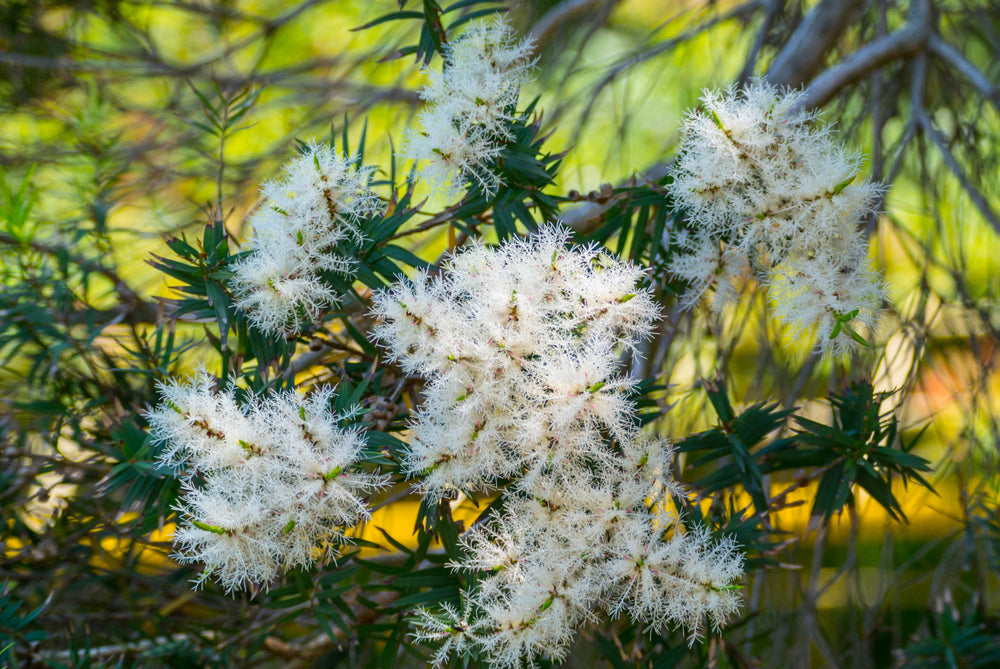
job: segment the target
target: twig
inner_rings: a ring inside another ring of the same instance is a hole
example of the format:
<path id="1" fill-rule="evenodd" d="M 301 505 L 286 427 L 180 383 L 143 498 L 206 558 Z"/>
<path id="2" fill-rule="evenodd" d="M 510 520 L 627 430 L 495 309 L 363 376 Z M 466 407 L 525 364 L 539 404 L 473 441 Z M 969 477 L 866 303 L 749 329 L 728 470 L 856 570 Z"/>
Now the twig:
<path id="1" fill-rule="evenodd" d="M 823 0 L 805 17 L 781 51 L 775 58 L 766 77 L 773 83 L 780 86 L 797 86 L 809 79 L 814 71 L 821 65 L 826 54 L 837 41 L 850 22 L 852 16 L 864 0 Z"/>
<path id="2" fill-rule="evenodd" d="M 163 636 L 118 644 L 108 645 L 82 649 L 49 651 L 41 651 L 40 656 L 49 660 L 65 661 L 70 660 L 76 655 L 85 655 L 92 660 L 99 658 L 106 658 L 141 654 L 147 651 L 170 643 L 187 640 L 190 636 L 186 633 L 179 633 L 168 636 Z M 210 630 L 202 633 L 203 636 L 210 637 L 214 635 Z"/>
<path id="3" fill-rule="evenodd" d="M 912 76 L 911 95 L 912 114 L 917 123 L 931 141 L 939 150 L 945 163 L 966 191 L 975 206 L 998 233 L 1000 233 L 1000 218 L 987 202 L 979 190 L 974 187 L 948 146 L 944 138 L 934 125 L 924 105 L 923 98 L 927 65 L 925 53 L 919 53 L 915 59 Z"/>
<path id="4" fill-rule="evenodd" d="M 596 230 L 603 221 L 602 217 L 605 211 L 619 202 L 613 198 L 604 203 L 587 202 L 573 207 L 563 212 L 560 219 L 563 224 L 571 228 L 581 235 L 586 235 Z M 617 185 L 616 189 L 635 187 L 642 182 L 654 182 L 662 178 L 668 173 L 670 163 L 656 163 L 641 172 L 630 177 Z"/>
<path id="5" fill-rule="evenodd" d="M 914 0 L 907 24 L 902 28 L 865 45 L 816 77 L 808 87 L 799 105 L 800 108 L 809 109 L 822 106 L 832 98 L 845 86 L 863 77 L 887 63 L 905 56 L 916 54 L 924 47 L 931 30 L 931 16 L 929 0 Z"/>
<path id="6" fill-rule="evenodd" d="M 996 109 L 1000 112 L 1000 87 L 994 85 L 984 73 L 966 58 L 953 46 L 936 34 L 932 34 L 928 37 L 926 45 L 930 52 L 949 65 L 963 76 L 974 86 L 981 96 L 989 101 Z"/>
<path id="7" fill-rule="evenodd" d="M 756 34 L 754 42 L 746 59 L 743 69 L 737 79 L 737 82 L 741 84 L 746 82 L 753 74 L 757 61 L 758 57 L 773 23 L 784 3 L 784 0 L 769 0 L 766 7 L 764 18 L 761 25 Z"/>
<path id="8" fill-rule="evenodd" d="M 589 92 L 589 101 L 579 118 L 577 130 L 569 145 L 575 144 L 585 123 L 601 96 L 601 92 L 622 74 L 633 67 L 672 50 L 678 46 L 721 24 L 737 18 L 743 18 L 751 15 L 759 9 L 760 0 L 751 0 L 740 4 L 693 27 L 672 38 L 645 50 L 640 51 L 620 60 Z"/>
<path id="9" fill-rule="evenodd" d="M 351 639 L 341 627 L 333 627 L 333 638 L 325 634 L 317 634 L 301 645 L 288 644 L 273 637 L 265 638 L 265 649 L 281 657 L 292 661 L 285 665 L 287 669 L 297 669 L 313 666 L 313 662 L 323 655 L 345 644 Z M 355 614 L 352 620 L 352 625 L 363 625 L 372 623 L 385 613 L 386 607 L 400 596 L 399 591 L 381 591 L 372 595 L 369 600 L 378 606 L 374 610 L 353 600 L 349 591 L 343 599 Z M 357 597 L 356 590 L 353 597 Z"/>
<path id="10" fill-rule="evenodd" d="M 531 30 L 530 37 L 536 48 L 545 45 L 564 24 L 578 21 L 582 17 L 593 12 L 603 5 L 619 4 L 620 0 L 564 0 L 543 15 Z"/>

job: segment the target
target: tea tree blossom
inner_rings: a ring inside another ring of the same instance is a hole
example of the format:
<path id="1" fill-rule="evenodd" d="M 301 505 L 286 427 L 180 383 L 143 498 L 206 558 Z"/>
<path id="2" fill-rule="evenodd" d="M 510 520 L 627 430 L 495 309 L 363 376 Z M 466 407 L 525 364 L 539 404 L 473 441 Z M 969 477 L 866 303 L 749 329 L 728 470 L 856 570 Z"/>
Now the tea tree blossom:
<path id="1" fill-rule="evenodd" d="M 566 248 L 569 231 L 550 226 L 529 239 L 493 248 L 478 244 L 451 259 L 440 276 L 420 274 L 374 296 L 374 313 L 382 320 L 373 333 L 405 371 L 427 377 L 424 407 L 416 413 L 407 471 L 422 476 L 421 489 L 437 496 L 449 489 L 484 489 L 500 478 L 525 470 L 529 472 L 604 454 L 602 428 L 623 439 L 630 428 L 629 383 L 616 373 L 618 349 L 635 347 L 640 338 L 648 336 L 658 310 L 648 290 L 637 288 L 643 269 L 617 261 L 595 246 Z"/>
<path id="2" fill-rule="evenodd" d="M 681 243 L 685 251 L 673 260 L 672 272 L 691 284 L 684 301 L 692 305 L 711 285 L 716 287 L 713 306 L 720 310 L 737 299 L 737 287 L 753 276 L 766 285 L 775 314 L 788 325 L 793 339 L 812 331 L 822 352 L 843 353 L 853 345 L 854 324 L 873 327 L 883 298 L 883 283 L 868 261 L 866 240 L 859 227 L 880 202 L 883 185 L 860 179 L 861 155 L 847 150 L 830 136 L 829 128 L 815 125 L 815 115 L 798 108 L 803 92 L 782 91 L 760 80 L 744 88 L 703 94 L 703 109 L 690 114 L 684 125 L 684 138 L 674 170 L 670 193 L 686 211 L 695 231 Z"/>
<path id="3" fill-rule="evenodd" d="M 405 371 L 426 377 L 425 400 L 415 413 L 407 467 L 426 495 L 440 496 L 450 490 L 485 490 L 507 479 L 503 515 L 474 526 L 462 536 L 463 556 L 451 568 L 478 573 L 477 585 L 464 594 L 462 608 L 416 611 L 415 639 L 439 644 L 435 663 L 474 648 L 497 667 L 533 666 L 539 656 L 563 659 L 580 624 L 597 619 L 602 609 L 610 615 L 626 614 L 655 630 L 679 624 L 695 638 L 708 620 L 717 627 L 739 607 L 734 583 L 742 574 L 742 557 L 730 539 L 713 540 L 700 528 L 686 529 L 666 498 L 682 491 L 669 474 L 671 447 L 637 430 L 629 381 L 617 374 L 619 356 L 649 334 L 658 311 L 648 290 L 639 286 L 645 272 L 594 246 L 567 246 L 569 232 L 549 226 L 530 238 L 491 247 L 476 245 L 452 258 L 438 276 L 418 275 L 374 296 L 374 311 L 381 321 L 374 334 Z"/>
<path id="4" fill-rule="evenodd" d="M 176 471 L 182 482 L 179 526 L 174 535 L 177 560 L 200 563 L 206 567 L 198 583 L 213 575 L 227 591 L 269 583 L 280 573 L 297 566 L 307 567 L 326 557 L 345 540 L 343 530 L 370 517 L 362 497 L 384 485 L 384 477 L 350 469 L 358 460 L 365 441 L 357 429 L 339 427 L 340 418 L 329 409 L 333 389 L 325 386 L 306 398 L 294 392 L 272 394 L 264 398 L 250 398 L 246 405 L 237 404 L 233 389 L 217 393 L 208 374 L 200 373 L 191 381 L 160 384 L 163 403 L 147 414 L 154 444 L 160 445 L 160 462 Z"/>
<path id="5" fill-rule="evenodd" d="M 350 275 L 355 261 L 337 249 L 347 239 L 361 240 L 358 222 L 380 208 L 379 198 L 367 187 L 370 169 L 356 167 L 349 158 L 322 144 L 310 144 L 304 153 L 286 164 L 284 179 L 266 182 L 262 187 L 263 203 L 250 220 L 251 231 L 248 245 L 253 251 L 234 266 L 230 286 L 237 298 L 236 304 L 261 331 L 271 334 L 294 335 L 308 322 L 313 322 L 338 300 L 338 294 L 321 278 L 324 272 Z"/>
<path id="6" fill-rule="evenodd" d="M 446 46 L 442 70 L 429 72 L 429 82 L 420 95 L 428 104 L 417 118 L 422 129 L 408 133 L 403 155 L 420 163 L 419 173 L 421 177 L 441 187 L 449 198 L 458 193 L 465 181 L 473 178 L 485 193 L 494 193 L 501 182 L 492 165 L 511 136 L 508 126 L 516 111 L 520 89 L 529 79 L 532 47 L 529 41 L 518 41 L 508 23 L 501 18 L 474 23 L 461 35 Z"/>
<path id="7" fill-rule="evenodd" d="M 490 524 L 477 524 L 461 537 L 464 556 L 451 567 L 479 574 L 478 586 L 464 594 L 462 614 L 449 606 L 436 613 L 422 608 L 415 613 L 415 639 L 440 644 L 434 663 L 441 666 L 451 654 L 474 648 L 483 653 L 493 666 L 504 667 L 533 666 L 540 654 L 557 661 L 566 656 L 578 626 L 597 619 L 601 608 L 612 616 L 624 615 L 661 633 L 669 624 L 686 628 L 694 641 L 708 620 L 716 629 L 738 609 L 740 598 L 733 585 L 743 572 L 743 558 L 731 538 L 712 539 L 703 528 L 684 529 L 665 501 L 665 493 L 680 491 L 664 470 L 649 467 L 650 460 L 669 458 L 669 444 L 635 436 L 629 447 L 639 446 L 652 457 L 633 460 L 624 457 L 596 474 L 579 469 L 573 478 L 539 477 L 526 495 L 508 493 L 503 516 Z"/>

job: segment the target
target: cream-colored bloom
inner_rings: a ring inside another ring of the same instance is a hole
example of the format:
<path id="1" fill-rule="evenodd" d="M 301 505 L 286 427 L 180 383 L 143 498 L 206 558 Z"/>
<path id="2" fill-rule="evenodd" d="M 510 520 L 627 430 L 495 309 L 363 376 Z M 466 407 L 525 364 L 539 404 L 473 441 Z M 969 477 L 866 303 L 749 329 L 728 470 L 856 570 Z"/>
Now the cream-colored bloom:
<path id="1" fill-rule="evenodd" d="M 489 21 L 478 21 L 445 47 L 443 69 L 429 72 L 429 82 L 420 95 L 429 104 L 419 115 L 420 130 L 408 132 L 402 154 L 419 164 L 419 176 L 441 188 L 449 198 L 457 195 L 466 181 L 473 179 L 485 193 L 495 193 L 501 182 L 493 164 L 511 135 L 506 125 L 514 117 L 521 88 L 529 79 L 532 47 L 530 42 L 517 40 L 510 25 L 500 17 Z"/>
<path id="2" fill-rule="evenodd" d="M 620 355 L 649 334 L 658 311 L 649 291 L 639 286 L 645 272 L 595 246 L 568 246 L 569 231 L 550 226 L 528 239 L 506 242 L 497 247 L 476 245 L 452 258 L 438 276 L 422 274 L 374 296 L 374 313 L 381 321 L 374 334 L 404 370 L 425 376 L 424 403 L 416 410 L 406 466 L 426 495 L 439 496 L 448 490 L 479 491 L 507 479 L 503 515 L 469 529 L 461 539 L 464 557 L 450 566 L 479 574 L 477 587 L 464 595 L 462 616 L 447 606 L 443 612 L 417 611 L 415 639 L 441 643 L 434 660 L 439 665 L 468 649 L 477 649 L 496 667 L 532 666 L 541 655 L 557 660 L 565 656 L 579 626 L 605 610 L 656 627 L 673 622 L 696 636 L 707 620 L 718 625 L 738 607 L 739 597 L 730 586 L 742 574 L 742 557 L 726 542 L 710 541 L 703 531 L 684 532 L 662 503 L 662 496 L 680 490 L 669 474 L 670 446 L 638 431 L 629 394 L 633 384 L 618 373 Z"/>
<path id="3" fill-rule="evenodd" d="M 350 275 L 356 260 L 345 257 L 338 247 L 349 239 L 360 240 L 359 220 L 378 211 L 381 202 L 367 186 L 371 169 L 357 169 L 347 157 L 322 144 L 310 144 L 304 153 L 285 165 L 285 178 L 265 183 L 262 188 L 264 201 L 250 220 L 251 232 L 247 244 L 252 252 L 236 264 L 229 284 L 237 298 L 236 304 L 261 331 L 271 334 L 295 335 L 308 322 L 315 322 L 324 310 L 336 304 L 339 296 L 321 277 L 322 271 Z"/>
<path id="4" fill-rule="evenodd" d="M 658 310 L 648 290 L 637 287 L 645 271 L 615 259 L 594 246 L 566 246 L 570 231 L 549 226 L 527 240 L 509 242 L 499 247 L 473 246 L 451 259 L 441 276 L 418 275 L 374 296 L 374 311 L 381 321 L 373 333 L 406 371 L 428 377 L 424 404 L 416 414 L 410 453 L 405 464 L 410 474 L 422 476 L 421 488 L 434 496 L 450 488 L 479 489 L 516 472 L 603 456 L 603 430 L 622 437 L 631 429 L 631 404 L 624 398 L 632 385 L 616 373 L 621 350 L 634 349 L 640 339 L 648 335 Z"/>
<path id="5" fill-rule="evenodd" d="M 848 151 L 831 137 L 829 128 L 816 125 L 814 115 L 799 108 L 802 91 L 782 91 L 760 80 L 743 88 L 703 94 L 703 109 L 689 114 L 669 190 L 693 224 L 694 233 L 681 242 L 685 252 L 674 258 L 671 271 L 691 285 L 683 301 L 689 306 L 714 285 L 716 289 L 713 305 L 720 310 L 737 299 L 737 288 L 754 275 L 767 287 L 775 315 L 789 327 L 792 339 L 814 333 L 819 351 L 842 353 L 855 344 L 846 327 L 833 337 L 836 322 L 857 311 L 851 323 L 873 327 L 883 298 L 883 283 L 871 266 L 860 226 L 874 211 L 885 187 L 859 178 L 861 155 Z"/>
<path id="6" fill-rule="evenodd" d="M 278 574 L 297 566 L 309 567 L 344 540 L 343 530 L 370 517 L 363 496 L 385 484 L 383 476 L 348 470 L 358 460 L 365 441 L 358 430 L 340 427 L 330 408 L 333 388 L 322 388 L 305 398 L 294 392 L 272 394 L 241 406 L 236 403 L 233 390 L 217 393 L 208 374 L 200 373 L 191 382 L 160 384 L 163 404 L 147 413 L 153 443 L 160 446 L 160 463 L 175 469 L 182 482 L 182 493 L 177 507 L 181 520 L 173 538 L 178 561 L 203 563 L 206 567 L 198 583 L 213 575 L 227 591 L 270 583 Z"/>

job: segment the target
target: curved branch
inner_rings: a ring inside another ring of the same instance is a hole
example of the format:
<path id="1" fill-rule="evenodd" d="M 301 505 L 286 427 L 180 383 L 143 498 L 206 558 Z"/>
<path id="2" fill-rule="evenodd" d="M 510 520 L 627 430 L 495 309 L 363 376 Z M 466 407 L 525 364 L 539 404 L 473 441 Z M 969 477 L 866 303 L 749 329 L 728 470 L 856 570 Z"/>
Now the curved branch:
<path id="1" fill-rule="evenodd" d="M 889 62 L 921 52 L 927 42 L 931 32 L 931 13 L 929 0 L 916 0 L 912 5 L 910 17 L 904 27 L 865 45 L 819 75 L 810 83 L 800 104 L 801 108 L 813 108 L 822 106 L 831 99 L 845 86 L 867 75 Z"/>
<path id="2" fill-rule="evenodd" d="M 916 59 L 912 74 L 913 80 L 911 93 L 912 113 L 916 122 L 925 134 L 941 153 L 942 159 L 959 182 L 983 217 L 989 222 L 996 232 L 1000 233 L 1000 217 L 987 202 L 980 191 L 971 182 L 960 164 L 950 149 L 946 140 L 935 126 L 923 103 L 927 63 L 925 53 L 920 53 Z"/>
<path id="3" fill-rule="evenodd" d="M 619 0 L 563 0 L 542 16 L 532 29 L 529 36 L 536 49 L 542 46 L 552 39 L 559 28 L 567 23 L 576 21 L 585 15 L 593 12 L 605 4 L 611 5 L 618 4 Z"/>
<path id="4" fill-rule="evenodd" d="M 603 221 L 603 213 L 616 203 L 617 199 L 613 198 L 602 204 L 593 202 L 583 203 L 573 207 L 562 213 L 559 221 L 581 235 L 586 235 L 597 229 Z M 669 169 L 669 163 L 655 163 L 616 186 L 616 189 L 633 187 L 644 181 L 656 181 L 664 177 Z"/>
<path id="5" fill-rule="evenodd" d="M 926 45 L 930 52 L 965 77 L 976 89 L 978 93 L 1000 111 L 1000 87 L 996 86 L 982 71 L 969 61 L 953 46 L 937 35 L 931 34 L 928 39 Z"/>
<path id="6" fill-rule="evenodd" d="M 746 19 L 759 10 L 761 0 L 748 0 L 684 31 L 680 34 L 645 50 L 636 52 L 629 56 L 623 58 L 591 89 L 588 103 L 579 118 L 577 131 L 570 142 L 571 145 L 576 144 L 584 125 L 598 101 L 603 90 L 626 71 L 651 59 L 671 51 L 679 45 L 684 43 L 719 25 L 734 19 Z"/>
<path id="7" fill-rule="evenodd" d="M 782 50 L 775 58 L 766 77 L 773 83 L 780 86 L 798 86 L 809 79 L 822 63 L 826 54 L 839 39 L 857 10 L 863 4 L 863 0 L 823 0 L 802 21 Z"/>
<path id="8" fill-rule="evenodd" d="M 742 70 L 736 81 L 740 84 L 745 83 L 753 76 L 759 55 L 763 47 L 769 32 L 776 18 L 783 8 L 784 0 L 767 0 L 764 18 L 761 25 L 756 34 L 754 42 L 746 59 Z"/>

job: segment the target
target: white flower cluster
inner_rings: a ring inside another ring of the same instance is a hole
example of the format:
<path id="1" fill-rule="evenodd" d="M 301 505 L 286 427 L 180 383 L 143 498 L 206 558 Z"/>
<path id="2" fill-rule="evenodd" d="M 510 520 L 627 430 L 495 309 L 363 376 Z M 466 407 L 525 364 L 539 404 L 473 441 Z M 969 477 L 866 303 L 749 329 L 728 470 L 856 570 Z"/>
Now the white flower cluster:
<path id="1" fill-rule="evenodd" d="M 873 328 L 884 295 L 882 281 L 868 259 L 867 242 L 859 227 L 864 218 L 873 213 L 884 187 L 880 184 L 857 180 L 862 156 L 847 151 L 829 136 L 829 128 L 814 125 L 815 115 L 799 109 L 802 92 L 779 90 L 763 81 L 756 81 L 744 88 L 703 94 L 703 109 L 688 116 L 670 191 L 694 224 L 694 234 L 680 240 L 687 252 L 674 260 L 672 272 L 692 284 L 685 302 L 692 305 L 713 283 L 716 289 L 714 305 L 719 310 L 737 299 L 737 286 L 754 276 L 766 286 L 775 314 L 789 326 L 791 337 L 798 338 L 814 330 L 819 350 L 839 354 L 851 349 L 854 323 Z"/>
<path id="2" fill-rule="evenodd" d="M 355 167 L 347 157 L 322 144 L 310 144 L 305 152 L 285 165 L 285 179 L 266 182 L 262 187 L 263 203 L 250 220 L 252 231 L 248 244 L 254 251 L 234 266 L 230 286 L 237 298 L 236 307 L 247 313 L 251 321 L 265 333 L 289 335 L 297 333 L 305 323 L 316 320 L 324 310 L 337 303 L 338 295 L 320 276 L 324 271 L 350 275 L 355 260 L 338 254 L 337 247 L 348 238 L 361 239 L 358 221 L 380 209 L 380 200 L 367 186 L 371 169 Z"/>
<path id="3" fill-rule="evenodd" d="M 435 497 L 450 489 L 481 490 L 506 482 L 503 518 L 473 528 L 462 537 L 466 558 L 452 567 L 482 573 L 478 587 L 466 594 L 463 611 L 446 608 L 443 615 L 419 610 L 417 639 L 440 642 L 436 663 L 472 647 L 482 652 L 497 666 L 513 667 L 544 654 L 558 660 L 564 656 L 579 624 L 596 619 L 595 609 L 603 608 L 613 615 L 625 613 L 657 630 L 669 623 L 681 624 L 696 636 L 707 618 L 718 626 L 740 603 L 732 584 L 742 573 L 742 557 L 730 540 L 711 541 L 704 531 L 685 532 L 664 497 L 678 488 L 669 475 L 670 444 L 646 438 L 635 425 L 630 382 L 617 374 L 618 356 L 649 334 L 658 310 L 648 291 L 636 287 L 644 272 L 592 246 L 566 247 L 570 232 L 549 226 L 527 240 L 510 241 L 498 247 L 477 245 L 451 259 L 441 275 L 421 275 L 376 295 L 374 310 L 382 321 L 374 333 L 406 371 L 426 377 L 425 400 L 415 414 L 407 470 L 421 476 L 424 493 Z"/>
<path id="4" fill-rule="evenodd" d="M 501 180 L 493 169 L 493 163 L 511 137 L 507 125 L 515 113 L 521 87 L 529 80 L 532 47 L 529 41 L 518 41 L 508 23 L 499 17 L 490 22 L 481 21 L 474 24 L 445 48 L 443 70 L 429 72 L 429 82 L 420 95 L 429 104 L 419 115 L 421 130 L 408 132 L 403 155 L 420 163 L 420 176 L 443 188 L 449 198 L 457 194 L 466 180 L 474 178 L 486 193 L 496 192 Z"/>
<path id="5" fill-rule="evenodd" d="M 385 485 L 383 476 L 347 470 L 357 460 L 365 441 L 358 430 L 342 428 L 328 406 L 334 389 L 325 387 L 304 398 L 294 392 L 271 394 L 265 399 L 252 398 L 245 407 L 236 402 L 233 391 L 215 392 L 212 377 L 202 372 L 189 383 L 159 384 L 164 403 L 147 413 L 153 442 L 161 444 L 160 462 L 176 470 L 182 481 L 183 500 L 177 508 L 184 520 L 173 536 L 178 561 L 206 564 L 198 584 L 213 574 L 227 591 L 270 582 L 281 572 L 324 559 L 332 548 L 345 541 L 343 530 L 370 517 L 362 496 Z"/>
<path id="6" fill-rule="evenodd" d="M 602 432 L 605 428 L 618 440 L 628 439 L 633 428 L 627 391 L 631 383 L 616 374 L 619 342 L 629 348 L 648 333 L 658 310 L 648 291 L 636 288 L 644 270 L 613 258 L 596 246 L 566 248 L 569 231 L 552 225 L 527 238 L 495 247 L 476 244 L 450 260 L 442 275 L 421 274 L 374 295 L 374 311 L 381 321 L 373 333 L 406 372 L 428 378 L 423 405 L 416 414 L 406 467 L 411 475 L 420 475 L 422 491 L 437 496 L 450 489 L 480 490 L 502 479 L 520 476 L 526 485 L 554 467 L 573 466 L 608 457 Z"/>
<path id="7" fill-rule="evenodd" d="M 607 465 L 593 473 L 564 480 L 554 473 L 521 495 L 508 495 L 503 518 L 496 526 L 476 525 L 461 538 L 466 557 L 452 567 L 481 573 L 478 588 L 464 594 L 463 611 L 446 607 L 442 614 L 418 609 L 416 639 L 440 643 L 433 661 L 442 666 L 450 655 L 476 648 L 498 667 L 534 666 L 534 659 L 543 654 L 558 662 L 566 656 L 578 626 L 598 619 L 594 609 L 602 608 L 613 616 L 624 614 L 660 633 L 669 624 L 684 626 L 695 640 L 709 619 L 716 628 L 738 610 L 740 598 L 734 584 L 743 574 L 743 559 L 732 539 L 712 540 L 704 528 L 685 532 L 660 495 L 676 487 L 665 475 L 669 450 L 666 444 L 639 438 L 622 444 L 623 453 L 615 465 Z M 653 480 L 665 484 L 654 492 Z"/>

